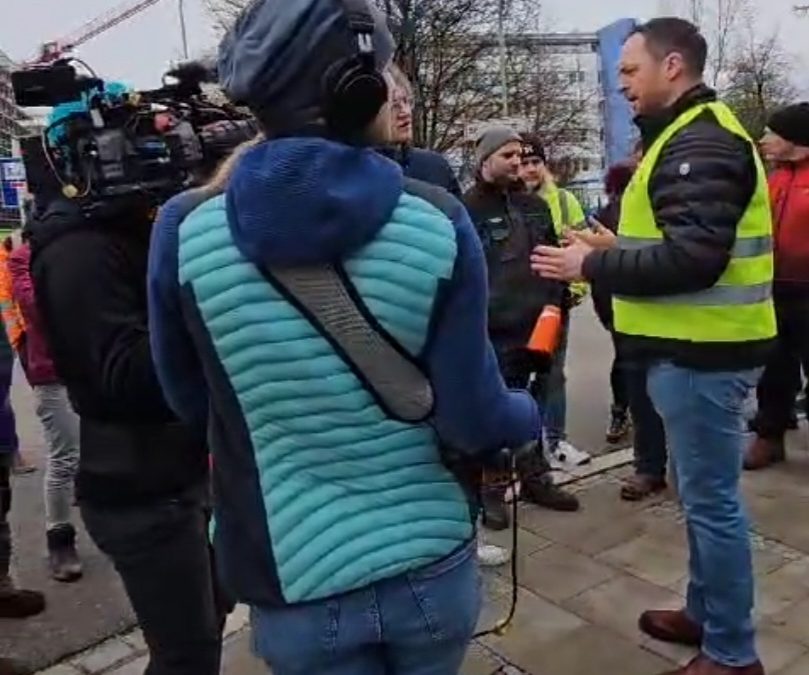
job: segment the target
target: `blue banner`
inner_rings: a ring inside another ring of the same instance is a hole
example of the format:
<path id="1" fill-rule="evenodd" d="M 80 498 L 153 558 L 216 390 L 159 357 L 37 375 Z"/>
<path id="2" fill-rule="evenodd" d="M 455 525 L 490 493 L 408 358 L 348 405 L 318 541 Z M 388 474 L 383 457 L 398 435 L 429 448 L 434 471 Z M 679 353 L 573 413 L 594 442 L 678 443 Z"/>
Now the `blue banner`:
<path id="1" fill-rule="evenodd" d="M 2 207 L 8 209 L 19 209 L 21 205 L 20 202 L 20 193 L 24 191 L 26 187 L 24 164 L 21 158 L 2 158 L 0 162 L 0 198 L 2 201 Z"/>
<path id="2" fill-rule="evenodd" d="M 598 31 L 600 61 L 601 65 L 602 85 L 604 96 L 604 119 L 606 158 L 609 166 L 628 158 L 638 134 L 634 126 L 632 110 L 620 90 L 619 75 L 620 54 L 625 41 L 637 25 L 635 19 L 621 19 Z"/>

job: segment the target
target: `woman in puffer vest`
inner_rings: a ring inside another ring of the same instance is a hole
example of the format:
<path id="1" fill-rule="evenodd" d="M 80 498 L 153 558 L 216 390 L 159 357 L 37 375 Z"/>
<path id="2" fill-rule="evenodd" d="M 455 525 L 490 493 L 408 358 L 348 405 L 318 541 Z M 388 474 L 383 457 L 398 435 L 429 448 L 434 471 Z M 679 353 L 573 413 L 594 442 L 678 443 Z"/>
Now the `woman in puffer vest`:
<path id="1" fill-rule="evenodd" d="M 458 673 L 477 622 L 481 599 L 475 548 L 474 517 L 465 489 L 445 464 L 446 450 L 475 463 L 535 440 L 541 430 L 537 406 L 527 393 L 506 390 L 487 336 L 486 272 L 476 233 L 462 205 L 440 188 L 405 179 L 399 166 L 371 149 L 384 141 L 391 124 L 385 91 L 393 45 L 383 21 L 365 4 L 368 15 L 347 12 L 342 1 L 319 0 L 285 3 L 260 0 L 247 9 L 221 45 L 219 73 L 229 98 L 250 105 L 270 139 L 247 150 L 237 163 L 224 194 L 187 193 L 165 205 L 154 231 L 149 272 L 150 318 L 154 357 L 167 400 L 187 421 L 207 425 L 214 458 L 215 546 L 225 586 L 238 600 L 251 605 L 256 650 L 277 675 L 343 673 Z M 433 397 L 432 409 L 420 419 L 405 419 L 390 409 L 376 386 L 394 373 L 394 363 L 376 360 L 354 344 L 357 334 L 334 337 L 344 316 L 370 340 L 375 334 L 428 379 Z M 308 311 L 280 280 L 291 269 L 297 274 L 319 270 L 317 291 L 335 300 L 318 311 Z M 373 53 L 357 57 L 370 43 Z"/>

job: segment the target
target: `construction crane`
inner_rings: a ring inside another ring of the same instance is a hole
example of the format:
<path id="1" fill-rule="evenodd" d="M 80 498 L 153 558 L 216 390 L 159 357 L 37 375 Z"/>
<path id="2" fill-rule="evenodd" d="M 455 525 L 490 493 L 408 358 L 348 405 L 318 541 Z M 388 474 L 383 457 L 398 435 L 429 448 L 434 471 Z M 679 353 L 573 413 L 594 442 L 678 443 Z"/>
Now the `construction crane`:
<path id="1" fill-rule="evenodd" d="M 50 63 L 59 59 L 69 52 L 128 20 L 162 0 L 128 0 L 98 17 L 88 22 L 69 35 L 43 44 L 39 55 L 30 65 Z M 186 59 L 188 51 L 184 15 L 184 5 L 183 0 L 179 0 L 180 18 L 184 48 Z"/>

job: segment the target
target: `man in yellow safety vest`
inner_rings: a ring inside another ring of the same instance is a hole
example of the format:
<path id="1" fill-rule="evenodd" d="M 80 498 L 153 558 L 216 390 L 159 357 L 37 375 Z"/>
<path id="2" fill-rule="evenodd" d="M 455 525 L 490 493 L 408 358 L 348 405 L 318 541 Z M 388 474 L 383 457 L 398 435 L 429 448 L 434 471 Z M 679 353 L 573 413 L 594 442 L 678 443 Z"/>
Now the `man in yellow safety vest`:
<path id="1" fill-rule="evenodd" d="M 682 610 L 644 612 L 640 628 L 654 638 L 702 647 L 699 657 L 670 675 L 764 675 L 756 650 L 752 618 L 753 582 L 748 522 L 741 503 L 739 483 L 744 447 L 743 402 L 756 384 L 777 332 L 772 295 L 773 268 L 772 227 L 766 173 L 753 141 L 731 111 L 702 82 L 708 47 L 695 26 L 681 19 L 660 18 L 638 27 L 625 43 L 621 59 L 621 87 L 638 117 L 645 155 L 623 198 L 617 240 L 593 222 L 594 232 L 578 237 L 567 249 L 539 248 L 531 261 L 536 271 L 551 279 L 600 281 L 614 292 L 614 322 L 622 350 L 649 363 L 647 387 L 653 403 L 663 418 L 685 514 L 691 555 L 687 606 Z"/>

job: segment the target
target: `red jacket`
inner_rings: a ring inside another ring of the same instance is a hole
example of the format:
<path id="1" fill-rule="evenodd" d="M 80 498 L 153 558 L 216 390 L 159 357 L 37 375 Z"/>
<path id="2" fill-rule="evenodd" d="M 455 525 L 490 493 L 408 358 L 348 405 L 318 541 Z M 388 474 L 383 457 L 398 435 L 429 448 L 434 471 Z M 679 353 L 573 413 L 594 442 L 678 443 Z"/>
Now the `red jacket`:
<path id="1" fill-rule="evenodd" d="M 776 282 L 780 285 L 803 287 L 809 292 L 809 160 L 799 165 L 786 165 L 773 172 L 770 177 L 770 192 L 774 218 L 775 244 Z"/>
<path id="2" fill-rule="evenodd" d="M 11 277 L 13 299 L 18 305 L 26 326 L 25 336 L 20 348 L 20 354 L 28 380 L 32 386 L 55 384 L 59 382 L 49 348 L 45 338 L 35 299 L 34 289 L 30 274 L 30 248 L 28 244 L 24 244 L 13 251 L 8 258 L 8 266 Z"/>

